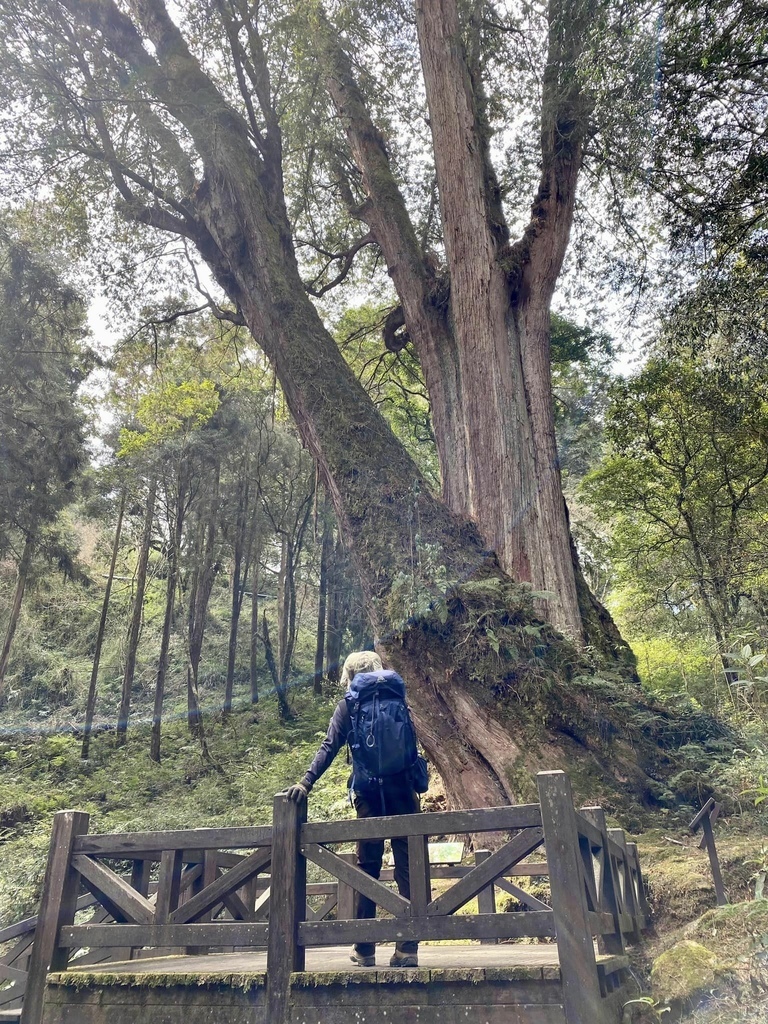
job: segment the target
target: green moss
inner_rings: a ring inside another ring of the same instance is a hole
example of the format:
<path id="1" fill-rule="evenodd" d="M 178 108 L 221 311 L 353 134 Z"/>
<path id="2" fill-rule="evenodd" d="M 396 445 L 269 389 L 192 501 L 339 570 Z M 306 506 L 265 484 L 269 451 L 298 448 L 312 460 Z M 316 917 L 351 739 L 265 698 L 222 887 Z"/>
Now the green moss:
<path id="1" fill-rule="evenodd" d="M 191 986 L 200 987 L 217 987 L 236 988 L 245 991 L 264 987 L 266 976 L 264 972 L 245 973 L 226 973 L 194 974 L 151 972 L 119 972 L 73 970 L 65 972 L 55 973 L 48 976 L 48 984 L 61 986 L 78 990 L 113 987 L 144 988 L 148 989 Z"/>
<path id="2" fill-rule="evenodd" d="M 654 961 L 651 972 L 651 982 L 654 996 L 658 1000 L 669 1003 L 688 1003 L 715 985 L 716 973 L 724 968 L 717 955 L 699 943 L 692 940 L 683 940 L 661 955 Z"/>
<path id="3" fill-rule="evenodd" d="M 768 946 L 768 899 L 761 899 L 725 906 L 707 912 L 687 929 L 687 934 L 709 947 L 727 951 L 726 954 L 729 959 L 748 956 L 757 949 L 761 951 Z"/>

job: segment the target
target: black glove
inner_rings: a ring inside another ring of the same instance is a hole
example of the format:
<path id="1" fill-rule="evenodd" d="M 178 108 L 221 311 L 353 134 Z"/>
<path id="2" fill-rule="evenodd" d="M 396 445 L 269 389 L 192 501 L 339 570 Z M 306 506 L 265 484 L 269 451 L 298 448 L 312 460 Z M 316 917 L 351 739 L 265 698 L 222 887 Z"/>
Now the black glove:
<path id="1" fill-rule="evenodd" d="M 298 783 L 288 789 L 286 795 L 288 800 L 298 804 L 306 800 L 309 794 L 309 790 L 305 783 Z"/>

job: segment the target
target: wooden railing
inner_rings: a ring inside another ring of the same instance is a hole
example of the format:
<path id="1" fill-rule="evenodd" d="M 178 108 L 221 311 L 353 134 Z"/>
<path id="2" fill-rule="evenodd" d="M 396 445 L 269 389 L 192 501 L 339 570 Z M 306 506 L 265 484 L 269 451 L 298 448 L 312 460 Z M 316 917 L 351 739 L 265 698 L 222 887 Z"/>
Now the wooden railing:
<path id="1" fill-rule="evenodd" d="M 540 804 L 327 822 L 306 822 L 306 805 L 291 804 L 282 793 L 274 799 L 273 827 L 198 829 L 172 832 L 88 835 L 88 815 L 73 810 L 56 814 L 45 882 L 29 965 L 21 1024 L 41 1024 L 46 974 L 82 964 L 172 952 L 190 953 L 267 948 L 267 1018 L 274 1024 L 287 1020 L 291 973 L 304 969 L 306 948 L 344 943 L 476 939 L 486 942 L 527 937 L 556 939 L 558 945 L 566 1021 L 602 1021 L 602 1002 L 612 982 L 597 970 L 593 936 L 601 953 L 623 953 L 626 942 L 638 941 L 647 913 L 637 850 L 618 829 L 607 829 L 601 808 L 574 809 L 568 778 L 560 771 L 538 775 Z M 394 836 L 408 839 L 411 893 L 408 901 L 388 886 L 391 870 L 374 880 L 332 847 L 364 839 L 385 839 Z M 428 837 L 452 834 L 480 835 L 491 832 L 510 836 L 495 852 L 480 851 L 473 866 L 431 867 L 428 853 Z M 355 891 L 371 898 L 389 917 L 354 920 Z M 512 880 L 522 876 L 549 877 L 550 901 L 534 896 Z M 511 893 L 525 910 L 496 913 L 496 890 Z M 84 888 L 98 915 L 83 923 L 78 916 Z M 330 880 L 307 882 L 307 864 Z M 451 879 L 456 884 L 434 894 L 436 879 Z M 477 897 L 478 913 L 456 913 Z M 544 845 L 547 860 L 525 861 Z"/>

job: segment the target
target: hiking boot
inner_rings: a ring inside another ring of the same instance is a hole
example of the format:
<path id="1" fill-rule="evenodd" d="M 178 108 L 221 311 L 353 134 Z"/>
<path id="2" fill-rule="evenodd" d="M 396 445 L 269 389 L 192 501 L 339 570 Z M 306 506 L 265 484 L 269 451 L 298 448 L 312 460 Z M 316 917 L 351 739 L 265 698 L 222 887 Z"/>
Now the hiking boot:
<path id="1" fill-rule="evenodd" d="M 390 961 L 390 967 L 414 968 L 418 967 L 418 955 L 415 953 L 406 953 L 396 950 Z"/>
<path id="2" fill-rule="evenodd" d="M 359 953 L 354 947 L 350 953 L 350 960 L 355 964 L 362 967 L 375 967 L 375 955 L 366 956 Z"/>

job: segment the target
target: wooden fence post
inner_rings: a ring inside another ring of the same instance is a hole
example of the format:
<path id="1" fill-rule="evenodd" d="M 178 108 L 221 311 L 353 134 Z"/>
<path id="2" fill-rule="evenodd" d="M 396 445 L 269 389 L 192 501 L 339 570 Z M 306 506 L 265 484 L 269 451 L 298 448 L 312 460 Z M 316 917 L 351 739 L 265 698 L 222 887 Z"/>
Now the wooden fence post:
<path id="1" fill-rule="evenodd" d="M 293 803 L 283 792 L 275 796 L 273 804 L 271 891 L 268 936 L 267 971 L 267 1020 L 272 1024 L 288 1024 L 290 1009 L 290 981 L 292 972 L 305 970 L 305 951 L 298 939 L 298 927 L 305 914 L 306 902 L 306 860 L 300 851 L 300 830 L 307 817 L 307 802 Z"/>
<path id="2" fill-rule="evenodd" d="M 492 882 L 486 889 L 481 890 L 477 897 L 479 914 L 496 914 L 495 888 Z M 491 852 L 487 850 L 477 850 L 475 854 L 475 866 L 479 865 L 486 861 L 491 855 Z M 497 944 L 499 939 L 482 939 L 480 944 Z"/>
<path id="3" fill-rule="evenodd" d="M 624 831 L 620 828 L 608 829 L 608 835 L 621 849 L 623 853 L 623 863 L 620 868 L 623 876 L 623 890 L 625 911 L 631 918 L 632 925 L 630 931 L 624 931 L 625 941 L 633 945 L 639 943 L 641 939 L 640 928 L 640 913 L 632 880 L 629 860 L 630 856 Z"/>
<path id="4" fill-rule="evenodd" d="M 642 928 L 648 927 L 650 922 L 651 912 L 647 897 L 638 848 L 636 843 L 627 843 L 627 849 L 634 860 L 637 883 L 637 893 L 639 901 L 639 910 L 643 917 Z"/>
<path id="5" fill-rule="evenodd" d="M 537 779 L 559 957 L 564 1011 L 567 1024 L 604 1024 L 606 1017 L 602 1003 L 591 928 L 589 919 L 575 812 L 569 779 L 563 771 L 538 772 Z"/>
<path id="6" fill-rule="evenodd" d="M 603 843 L 603 858 L 600 875 L 600 882 L 598 890 L 599 909 L 607 911 L 613 916 L 615 929 L 614 934 L 603 934 L 598 937 L 598 948 L 601 953 L 623 955 L 625 951 L 622 928 L 620 902 L 616 892 L 620 881 L 614 875 L 613 860 L 610 854 L 609 841 L 604 810 L 600 807 L 583 807 L 580 813 L 601 832 Z"/>
<path id="7" fill-rule="evenodd" d="M 337 901 L 336 920 L 353 920 L 355 916 L 356 892 L 351 886 L 339 880 L 337 891 Z M 356 863 L 356 854 L 351 853 L 337 855 L 342 859 L 350 863 Z"/>
<path id="8" fill-rule="evenodd" d="M 30 960 L 28 979 L 21 1016 L 21 1024 L 41 1024 L 46 980 L 48 970 L 62 970 L 66 968 L 70 950 L 57 945 L 60 928 L 74 923 L 81 876 L 70 865 L 75 837 L 88 833 L 89 814 L 67 809 L 55 814 L 33 948 Z"/>

